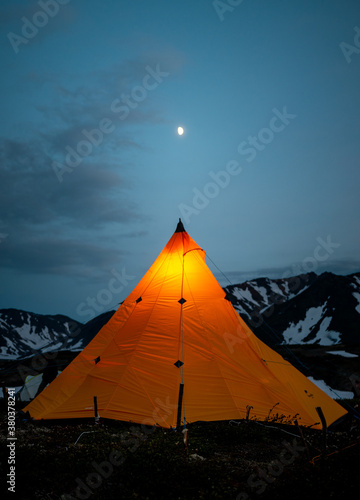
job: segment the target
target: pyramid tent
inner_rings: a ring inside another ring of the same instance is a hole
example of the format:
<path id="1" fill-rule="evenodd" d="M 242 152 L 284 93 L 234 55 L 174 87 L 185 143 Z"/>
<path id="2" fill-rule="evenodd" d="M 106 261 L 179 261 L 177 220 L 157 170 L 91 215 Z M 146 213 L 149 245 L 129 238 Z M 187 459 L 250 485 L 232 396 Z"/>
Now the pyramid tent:
<path id="1" fill-rule="evenodd" d="M 100 417 L 170 428 L 186 422 L 241 419 L 246 417 L 247 409 L 251 407 L 250 417 L 263 421 L 275 414 L 284 416 L 292 422 L 296 417 L 300 424 L 321 428 L 317 407 L 321 407 L 328 426 L 347 412 L 290 364 L 256 337 L 234 309 L 205 262 L 205 253 L 188 234 L 180 221 L 174 234 L 148 271 L 109 321 L 83 350 L 50 385 L 24 409 L 35 419 L 60 419 L 92 417 L 96 411 Z"/>

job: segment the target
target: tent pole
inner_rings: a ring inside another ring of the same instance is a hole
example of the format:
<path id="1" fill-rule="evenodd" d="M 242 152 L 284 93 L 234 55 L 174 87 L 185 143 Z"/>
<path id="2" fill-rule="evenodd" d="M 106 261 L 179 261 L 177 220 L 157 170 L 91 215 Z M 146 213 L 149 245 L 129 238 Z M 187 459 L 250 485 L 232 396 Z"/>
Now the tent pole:
<path id="1" fill-rule="evenodd" d="M 95 423 L 97 423 L 98 419 L 98 413 L 97 400 L 97 396 L 94 396 L 94 409 L 95 419 Z"/>
<path id="2" fill-rule="evenodd" d="M 177 423 L 176 428 L 179 429 L 181 425 L 181 413 L 183 397 L 184 384 L 182 383 L 180 383 L 179 389 L 178 406 L 177 419 Z"/>

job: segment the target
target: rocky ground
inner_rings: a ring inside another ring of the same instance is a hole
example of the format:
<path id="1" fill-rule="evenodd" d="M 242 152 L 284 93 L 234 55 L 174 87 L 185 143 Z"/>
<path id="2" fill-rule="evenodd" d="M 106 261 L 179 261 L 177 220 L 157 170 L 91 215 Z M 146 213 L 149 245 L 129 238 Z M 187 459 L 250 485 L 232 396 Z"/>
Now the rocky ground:
<path id="1" fill-rule="evenodd" d="M 85 499 L 137 499 L 146 500 L 228 499 L 237 500 L 257 499 L 288 500 L 318 499 L 359 498 L 360 427 L 352 417 L 337 430 L 329 433 L 325 442 L 322 431 L 299 429 L 274 422 L 234 422 L 196 423 L 188 425 L 188 443 L 185 447 L 183 431 L 147 428 L 133 424 L 109 421 L 92 422 L 29 422 L 21 418 L 16 418 L 15 471 L 16 494 L 8 497 L 26 500 Z M 0 420 L 1 434 L 1 468 L 2 484 L 9 471 L 9 457 L 11 440 L 7 439 L 7 410 L 2 403 Z M 358 402 L 351 400 L 352 406 Z"/>

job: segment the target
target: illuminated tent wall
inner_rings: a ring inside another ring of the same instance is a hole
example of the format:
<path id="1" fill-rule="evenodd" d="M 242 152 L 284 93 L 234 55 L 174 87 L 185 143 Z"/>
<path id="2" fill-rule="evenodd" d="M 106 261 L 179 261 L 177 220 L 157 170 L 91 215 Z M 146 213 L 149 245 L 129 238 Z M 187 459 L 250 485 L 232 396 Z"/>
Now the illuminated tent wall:
<path id="1" fill-rule="evenodd" d="M 152 266 L 109 321 L 89 344 L 47 388 L 24 409 L 35 419 L 60 419 L 90 417 L 94 416 L 95 396 L 99 417 L 170 427 L 187 422 L 238 419 L 246 417 L 247 407 L 252 406 L 250 417 L 265 420 L 271 412 L 298 419 L 300 424 L 321 427 L 316 407 L 321 407 L 328 425 L 347 412 L 279 355 L 264 344 L 255 336 L 234 309 L 220 286 L 205 263 L 205 253 L 188 234 L 180 221 L 175 232 Z"/>

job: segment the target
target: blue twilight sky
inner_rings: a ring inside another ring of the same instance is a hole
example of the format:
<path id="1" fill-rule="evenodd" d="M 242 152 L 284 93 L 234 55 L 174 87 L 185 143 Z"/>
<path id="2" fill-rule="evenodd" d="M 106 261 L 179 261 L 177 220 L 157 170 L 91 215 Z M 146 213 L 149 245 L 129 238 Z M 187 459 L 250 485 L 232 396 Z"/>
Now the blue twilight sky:
<path id="1" fill-rule="evenodd" d="M 40 313 L 62 313 L 83 321 L 115 306 L 127 296 L 169 240 L 180 216 L 188 232 L 208 254 L 208 264 L 223 285 L 225 281 L 213 263 L 235 283 L 258 276 L 281 277 L 309 271 L 347 274 L 360 270 L 360 193 L 360 5 L 358 0 L 184 0 L 124 1 L 98 0 L 2 0 L 0 10 L 1 59 L 0 190 L 0 308 L 13 307 Z M 176 134 L 179 124 L 186 130 L 183 136 Z"/>

